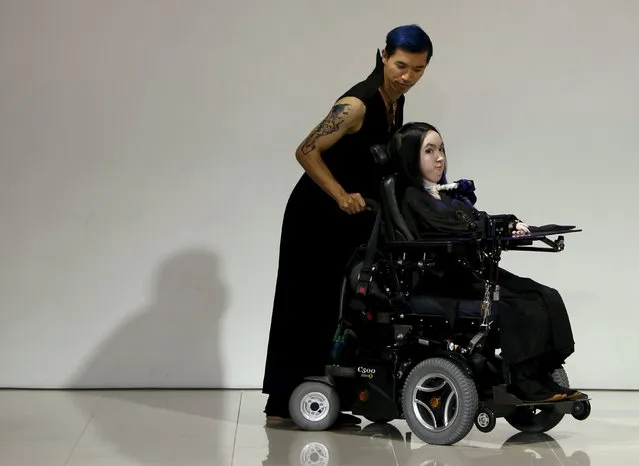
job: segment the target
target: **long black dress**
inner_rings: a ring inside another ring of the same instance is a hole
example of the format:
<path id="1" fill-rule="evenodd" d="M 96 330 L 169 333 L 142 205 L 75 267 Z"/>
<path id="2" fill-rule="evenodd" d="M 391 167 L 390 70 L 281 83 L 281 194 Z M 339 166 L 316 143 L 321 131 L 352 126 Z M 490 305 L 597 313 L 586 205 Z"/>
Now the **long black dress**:
<path id="1" fill-rule="evenodd" d="M 369 212 L 349 215 L 305 173 L 301 177 L 294 188 L 286 206 L 281 233 L 278 270 L 262 391 L 270 395 L 265 411 L 267 415 L 288 417 L 288 400 L 295 387 L 308 375 L 323 375 L 325 365 L 328 360 L 332 338 L 338 321 L 341 284 L 346 265 L 355 248 L 368 241 L 375 217 Z M 386 105 L 378 89 L 383 80 L 383 65 L 378 51 L 377 65 L 367 79 L 356 84 L 339 98 L 350 96 L 361 99 L 367 107 L 362 127 L 357 133 L 345 135 L 337 144 L 323 154 L 323 159 L 330 171 L 346 192 L 378 200 L 380 175 L 370 153 L 370 147 L 375 144 L 386 144 L 396 129 L 402 125 L 404 96 L 398 100 L 393 127 L 389 128 Z"/>
<path id="2" fill-rule="evenodd" d="M 527 371 L 533 362 L 537 374 L 548 373 L 561 366 L 567 357 L 574 352 L 574 339 L 566 307 L 558 291 L 528 278 L 523 278 L 500 268 L 498 282 L 500 286 L 500 309 L 499 318 L 500 338 L 503 361 L 512 368 L 525 367 Z M 403 214 L 410 228 L 420 236 L 426 236 L 433 233 L 456 234 L 468 233 L 483 224 L 480 219 L 487 214 L 476 209 L 466 202 L 444 191 L 440 193 L 441 201 L 424 190 L 408 187 L 401 202 Z M 420 292 L 432 292 L 464 299 L 482 299 L 484 290 L 483 285 L 469 270 L 452 261 L 441 265 L 441 275 L 432 277 Z"/>

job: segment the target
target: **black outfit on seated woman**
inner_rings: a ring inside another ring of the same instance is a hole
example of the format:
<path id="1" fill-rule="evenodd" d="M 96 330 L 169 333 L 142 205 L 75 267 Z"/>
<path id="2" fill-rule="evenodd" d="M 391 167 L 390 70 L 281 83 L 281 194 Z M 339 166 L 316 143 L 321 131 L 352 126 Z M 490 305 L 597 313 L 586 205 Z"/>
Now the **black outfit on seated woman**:
<path id="1" fill-rule="evenodd" d="M 329 361 L 332 338 L 337 326 L 339 316 L 341 285 L 347 263 L 356 248 L 368 240 L 374 221 L 374 215 L 365 212 L 350 215 L 341 210 L 337 204 L 308 174 L 304 173 L 292 191 L 285 209 L 281 233 L 278 269 L 263 383 L 263 393 L 269 394 L 265 412 L 267 416 L 289 417 L 288 402 L 292 391 L 308 376 L 324 375 L 324 367 Z M 383 63 L 378 51 L 376 68 L 367 78 L 355 85 L 340 97 L 353 96 L 365 102 L 366 111 L 362 127 L 358 132 L 345 135 L 332 147 L 323 154 L 323 160 L 335 178 L 348 193 L 360 193 L 363 197 L 378 200 L 380 173 L 370 152 L 371 145 L 386 144 L 395 130 L 402 125 L 404 97 L 398 98 L 393 125 L 389 125 L 386 104 L 378 88 L 383 83 Z"/>
<path id="2" fill-rule="evenodd" d="M 565 305 L 559 293 L 554 289 L 527 278 L 520 277 L 500 268 L 499 272 L 500 300 L 498 304 L 501 354 L 505 364 L 509 366 L 515 394 L 531 401 L 542 400 L 560 391 L 570 394 L 571 390 L 563 390 L 550 380 L 550 374 L 562 365 L 565 359 L 574 352 L 573 334 Z M 440 190 L 440 201 L 425 190 L 409 186 L 401 202 L 402 211 L 411 230 L 419 237 L 437 235 L 468 235 L 484 226 L 483 219 L 487 214 L 476 209 L 464 197 Z M 484 284 L 470 270 L 453 260 L 440 263 L 435 275 L 424 280 L 423 289 L 417 292 L 461 298 L 482 300 L 484 292 Z"/>

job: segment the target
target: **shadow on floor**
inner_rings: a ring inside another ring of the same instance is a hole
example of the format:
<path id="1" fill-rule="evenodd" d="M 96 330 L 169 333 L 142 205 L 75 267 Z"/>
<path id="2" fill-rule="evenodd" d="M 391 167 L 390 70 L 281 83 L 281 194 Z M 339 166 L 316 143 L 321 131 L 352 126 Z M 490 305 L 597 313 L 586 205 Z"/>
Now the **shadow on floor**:
<path id="1" fill-rule="evenodd" d="M 227 288 L 222 277 L 219 255 L 204 248 L 195 248 L 173 255 L 161 263 L 154 274 L 154 292 L 148 305 L 136 311 L 99 345 L 68 384 L 73 387 L 94 389 L 115 388 L 124 383 L 129 387 L 140 388 L 158 386 L 181 387 L 185 384 L 197 387 L 223 386 L 224 377 L 219 348 L 220 322 L 227 307 Z M 162 390 L 139 390 L 127 391 L 106 391 L 84 436 L 89 441 L 93 438 L 103 444 L 112 445 L 121 454 L 143 464 L 152 464 L 185 458 L 208 463 L 216 458 L 217 429 L 236 422 L 237 408 L 223 399 L 231 393 L 191 390 L 172 393 L 170 397 Z M 180 451 L 180 439 L 197 435 L 207 435 L 206 447 L 202 452 Z M 157 448 L 149 448 L 148 442 L 155 444 Z"/>

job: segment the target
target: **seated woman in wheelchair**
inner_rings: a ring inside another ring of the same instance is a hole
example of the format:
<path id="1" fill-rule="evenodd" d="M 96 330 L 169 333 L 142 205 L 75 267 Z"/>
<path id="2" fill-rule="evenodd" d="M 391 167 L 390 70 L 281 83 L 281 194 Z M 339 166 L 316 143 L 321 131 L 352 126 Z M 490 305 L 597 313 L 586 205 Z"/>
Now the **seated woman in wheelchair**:
<path id="1" fill-rule="evenodd" d="M 527 278 L 523 278 L 499 268 L 499 307 L 498 325 L 502 359 L 509 369 L 511 378 L 509 390 L 521 399 L 529 402 L 556 401 L 585 396 L 579 392 L 559 386 L 552 378 L 552 372 L 561 366 L 574 351 L 574 341 L 568 314 L 562 298 L 556 290 Z M 408 123 L 398 130 L 388 147 L 391 158 L 398 163 L 398 186 L 397 195 L 403 215 L 409 227 L 418 238 L 435 234 L 448 235 L 471 234 L 485 222 L 478 221 L 487 214 L 476 209 L 473 205 L 476 200 L 474 193 L 464 197 L 459 191 L 438 190 L 446 181 L 447 158 L 442 139 L 437 129 L 426 123 Z M 485 285 L 473 272 L 454 259 L 437 264 L 435 272 L 423 278 L 413 294 L 482 300 Z M 530 228 L 514 216 L 510 225 L 513 236 L 530 234 Z M 417 298 L 412 306 L 420 306 Z"/>

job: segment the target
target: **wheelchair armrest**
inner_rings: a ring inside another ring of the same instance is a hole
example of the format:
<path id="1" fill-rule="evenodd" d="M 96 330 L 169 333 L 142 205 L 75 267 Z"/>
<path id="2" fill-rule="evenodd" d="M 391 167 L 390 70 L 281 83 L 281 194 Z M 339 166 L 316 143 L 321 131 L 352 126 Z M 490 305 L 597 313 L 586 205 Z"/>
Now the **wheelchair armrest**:
<path id="1" fill-rule="evenodd" d="M 490 215 L 486 218 L 485 233 L 485 240 L 493 245 L 498 242 L 500 249 L 505 250 L 534 251 L 543 252 L 558 252 L 563 251 L 565 245 L 563 234 L 569 233 L 580 232 L 574 225 L 561 225 L 551 224 L 540 226 L 530 226 L 531 233 L 525 236 L 513 236 L 509 230 L 511 215 Z M 549 248 L 531 246 L 536 241 L 544 242 Z M 557 240 L 552 240 L 547 237 L 550 235 L 560 235 Z"/>
<path id="2" fill-rule="evenodd" d="M 544 231 L 540 229 L 528 235 L 521 237 L 512 237 L 504 238 L 503 250 L 522 251 L 547 252 L 560 252 L 564 250 L 565 246 L 565 241 L 564 234 L 577 233 L 583 231 L 572 226 Z M 549 247 L 544 247 L 532 246 L 536 241 L 540 241 Z M 551 235 L 559 235 L 555 241 L 547 237 Z"/>
<path id="3" fill-rule="evenodd" d="M 387 242 L 386 245 L 393 249 L 415 252 L 441 252 L 450 253 L 463 252 L 472 246 L 477 247 L 476 238 L 468 237 L 435 237 L 408 241 L 397 241 Z"/>

